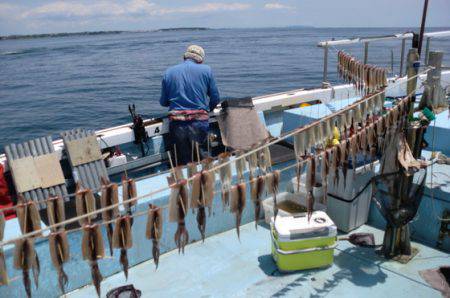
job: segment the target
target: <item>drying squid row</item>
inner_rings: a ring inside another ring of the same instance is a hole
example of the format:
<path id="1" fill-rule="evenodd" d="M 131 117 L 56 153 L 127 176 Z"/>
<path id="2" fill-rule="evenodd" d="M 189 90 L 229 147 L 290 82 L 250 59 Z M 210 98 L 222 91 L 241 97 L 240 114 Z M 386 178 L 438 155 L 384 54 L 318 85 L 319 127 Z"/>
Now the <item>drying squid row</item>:
<path id="1" fill-rule="evenodd" d="M 365 64 L 360 61 L 354 57 L 342 51 L 338 51 L 338 56 L 337 71 L 340 78 L 349 83 L 354 84 L 356 89 L 361 93 L 370 93 L 383 88 L 387 86 L 387 70 L 376 66 Z"/>
<path id="2" fill-rule="evenodd" d="M 321 202 L 326 203 L 328 184 L 330 173 L 335 177 L 331 180 L 334 185 L 339 185 L 339 171 L 342 171 L 344 188 L 347 184 L 347 173 L 350 166 L 355 169 L 358 155 L 363 155 L 365 165 L 369 159 L 373 161 L 379 155 L 383 155 L 385 151 L 385 138 L 389 130 L 400 131 L 405 124 L 408 112 L 409 98 L 405 98 L 383 115 L 381 106 L 385 94 L 381 94 L 372 99 L 365 99 L 360 103 L 356 103 L 355 107 L 331 118 L 318 123 L 294 135 L 294 148 L 297 159 L 297 193 L 300 186 L 300 178 L 305 167 L 306 169 L 305 189 L 307 196 L 308 219 L 311 215 L 315 199 L 313 193 L 313 188 L 318 181 L 317 177 L 320 173 L 324 196 Z M 316 127 L 326 127 L 321 138 L 316 138 Z M 367 106 L 371 106 L 373 110 L 368 112 L 364 110 Z M 355 179 L 354 170 L 351 179 Z M 331 131 L 338 131 L 337 135 Z"/>
<path id="3" fill-rule="evenodd" d="M 321 182 L 324 189 L 324 202 L 327 195 L 326 189 L 329 183 L 338 184 L 341 171 L 345 186 L 347 179 L 355 179 L 347 174 L 349 168 L 354 168 L 358 156 L 362 156 L 366 160 L 373 160 L 385 151 L 385 141 L 390 131 L 398 132 L 405 126 L 410 98 L 401 99 L 392 109 L 383 111 L 384 94 L 380 93 L 372 98 L 364 98 L 344 111 L 311 126 L 294 135 L 294 148 L 297 159 L 297 180 L 306 171 L 305 189 L 307 196 L 308 217 L 310 218 L 315 201 L 313 189 L 317 182 Z M 76 210 L 82 230 L 81 248 L 83 259 L 89 263 L 93 282 L 99 296 L 102 277 L 98 261 L 105 257 L 105 249 L 100 225 L 105 224 L 111 256 L 113 249 L 120 249 L 120 260 L 126 279 L 128 275 L 128 262 L 127 251 L 133 247 L 132 230 L 132 207 L 136 201 L 125 205 L 125 214 L 120 214 L 118 206 L 118 185 L 103 179 L 100 199 L 102 223 L 95 223 L 96 216 L 85 216 L 97 209 L 97 203 L 91 189 L 83 189 L 78 184 L 75 198 Z M 231 153 L 221 154 L 216 165 L 220 166 L 218 173 L 220 177 L 223 206 L 234 214 L 238 239 L 240 235 L 239 227 L 246 205 L 248 181 L 250 200 L 254 206 L 255 224 L 259 221 L 261 210 L 261 200 L 265 194 L 273 195 L 275 219 L 278 212 L 277 196 L 280 182 L 280 172 L 271 168 L 270 148 L 265 147 L 249 155 L 245 159 L 241 157 L 234 162 L 238 179 L 233 182 L 230 159 Z M 179 251 L 184 253 L 185 246 L 189 243 L 189 234 L 186 228 L 186 217 L 190 208 L 197 213 L 197 226 L 204 241 L 206 233 L 207 208 L 211 214 L 216 180 L 213 159 L 208 159 L 187 165 L 189 183 L 184 179 L 182 170 L 177 168 L 169 179 L 170 191 L 168 211 L 168 220 L 177 224 L 174 240 Z M 23 281 L 27 295 L 31 297 L 31 285 L 30 270 L 37 288 L 40 268 L 33 236 L 16 241 L 14 267 L 22 271 Z M 69 278 L 62 267 L 70 260 L 68 237 L 64 225 L 52 228 L 48 239 L 51 261 L 57 272 L 59 285 L 63 293 Z M 162 208 L 150 204 L 147 213 L 146 238 L 152 241 L 152 254 L 157 268 L 159 263 L 160 246 L 163 230 L 163 215 Z M 35 203 L 19 196 L 17 214 L 22 233 L 39 232 L 41 219 Z M 51 226 L 65 222 L 64 200 L 60 197 L 52 197 L 47 200 L 47 215 Z M 137 197 L 135 180 L 125 178 L 122 182 L 123 186 L 123 199 L 128 200 Z M 8 280 L 3 253 L 0 248 L 0 285 L 8 284 Z M 4 218 L 0 212 L 0 242 L 3 238 Z M 248 178 L 244 175 L 248 168 Z M 40 232 L 34 237 L 41 237 Z"/>

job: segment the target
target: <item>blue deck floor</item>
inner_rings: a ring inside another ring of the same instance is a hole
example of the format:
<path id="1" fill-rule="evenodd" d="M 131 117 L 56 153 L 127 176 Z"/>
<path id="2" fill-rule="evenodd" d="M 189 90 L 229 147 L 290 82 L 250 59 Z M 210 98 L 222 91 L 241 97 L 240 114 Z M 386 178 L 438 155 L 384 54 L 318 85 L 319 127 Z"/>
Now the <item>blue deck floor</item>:
<path id="1" fill-rule="evenodd" d="M 102 284 L 102 297 L 110 290 L 124 284 L 131 283 L 142 292 L 143 297 L 309 297 L 440 297 L 440 293 L 429 286 L 419 276 L 418 271 L 450 264 L 450 258 L 448 254 L 414 242 L 413 246 L 419 249 L 418 255 L 406 265 L 391 261 L 387 261 L 375 254 L 372 249 L 355 247 L 346 241 L 340 241 L 336 250 L 334 264 L 326 269 L 312 270 L 289 274 L 281 274 L 273 263 L 270 253 L 270 236 L 268 228 L 261 226 L 255 231 L 254 222 L 241 227 L 241 243 L 237 238 L 234 230 L 208 237 L 204 243 L 197 242 L 188 246 L 184 255 L 180 255 L 175 250 L 161 256 L 160 266 L 156 272 L 152 260 L 140 264 L 130 269 L 128 282 L 126 282 L 122 272 L 106 278 Z M 90 285 L 68 294 L 69 297 L 96 297 L 95 289 Z M 382 243 L 383 231 L 367 226 L 362 226 L 356 232 L 366 231 L 374 233 L 377 243 Z"/>

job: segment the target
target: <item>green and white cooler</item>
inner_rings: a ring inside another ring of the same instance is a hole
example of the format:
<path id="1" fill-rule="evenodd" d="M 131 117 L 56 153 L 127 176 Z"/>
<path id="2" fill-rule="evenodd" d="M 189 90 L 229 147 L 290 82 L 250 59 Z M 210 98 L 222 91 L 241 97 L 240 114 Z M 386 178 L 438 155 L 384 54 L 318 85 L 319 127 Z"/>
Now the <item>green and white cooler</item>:
<path id="1" fill-rule="evenodd" d="M 280 271 L 293 271 L 330 266 L 333 262 L 333 253 L 336 246 L 337 230 L 335 225 L 325 212 L 321 211 L 314 211 L 309 222 L 306 213 L 302 213 L 297 215 L 284 217 L 277 217 L 276 222 L 272 219 L 271 224 L 272 246 L 272 256 Z"/>

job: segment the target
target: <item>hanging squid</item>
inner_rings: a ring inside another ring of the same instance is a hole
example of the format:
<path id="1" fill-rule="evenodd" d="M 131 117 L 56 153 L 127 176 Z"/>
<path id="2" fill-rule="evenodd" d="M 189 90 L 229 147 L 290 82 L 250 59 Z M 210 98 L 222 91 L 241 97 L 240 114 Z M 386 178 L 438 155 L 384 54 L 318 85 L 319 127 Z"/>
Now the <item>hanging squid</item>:
<path id="1" fill-rule="evenodd" d="M 95 224 L 87 224 L 83 226 L 82 247 L 82 253 L 83 259 L 88 261 L 91 268 L 91 274 L 93 283 L 96 289 L 96 291 L 99 297 L 101 296 L 101 289 L 100 284 L 103 279 L 98 264 L 98 260 L 104 258 L 105 254 L 101 231 L 99 225 Z"/>
<path id="2" fill-rule="evenodd" d="M 56 197 L 52 197 L 48 198 L 47 202 L 47 216 L 49 221 L 49 225 L 52 226 L 56 224 L 58 224 L 64 221 L 66 217 L 65 216 L 64 202 L 63 198 L 59 196 L 54 196 Z M 60 226 L 56 228 L 52 228 L 52 231 L 56 231 L 58 229 L 64 229 L 66 225 L 60 225 Z"/>
<path id="3" fill-rule="evenodd" d="M 18 270 L 22 270 L 23 281 L 26 293 L 28 297 L 31 297 L 31 281 L 29 275 L 29 270 L 32 270 L 34 281 L 37 289 L 38 285 L 38 279 L 40 268 L 39 260 L 34 247 L 34 238 L 24 238 L 16 241 L 15 245 L 14 262 L 14 268 Z"/>
<path id="4" fill-rule="evenodd" d="M 357 141 L 357 136 L 356 134 L 352 136 L 351 136 L 349 141 L 350 143 L 350 151 L 352 163 L 352 170 L 353 168 L 352 175 L 352 180 L 355 180 L 355 176 L 357 161 L 357 155 L 359 151 Z"/>
<path id="5" fill-rule="evenodd" d="M 278 213 L 278 211 L 277 196 L 279 188 L 280 176 L 280 171 L 276 170 L 272 172 L 267 174 L 266 177 L 267 190 L 273 197 L 274 205 L 273 209 L 274 215 L 274 219 L 275 221 Z"/>
<path id="6" fill-rule="evenodd" d="M 219 174 L 221 182 L 221 195 L 223 207 L 223 210 L 225 210 L 225 207 L 229 205 L 230 195 L 231 182 L 232 174 L 231 164 L 229 163 L 230 157 L 230 153 L 226 152 L 219 154 L 218 161 L 219 159 L 219 165 L 226 164 L 219 168 Z"/>
<path id="7" fill-rule="evenodd" d="M 181 252 L 184 254 L 185 245 L 187 245 L 189 241 L 189 236 L 188 232 L 186 228 L 185 219 L 189 207 L 188 202 L 188 196 L 186 188 L 187 180 L 180 180 L 175 183 L 168 183 L 171 185 L 171 191 L 169 201 L 169 222 L 177 222 L 178 226 L 176 232 L 174 236 L 174 240 L 180 253 Z"/>
<path id="8" fill-rule="evenodd" d="M 251 178 L 255 178 L 257 175 L 258 159 L 257 152 L 253 153 L 246 157 L 248 158 L 247 159 L 249 167 L 249 174 Z"/>
<path id="9" fill-rule="evenodd" d="M 264 148 L 259 151 L 258 150 L 258 155 L 259 167 L 262 173 L 265 174 L 271 166 L 272 165 L 271 158 L 270 150 L 268 146 L 265 146 Z"/>
<path id="10" fill-rule="evenodd" d="M 321 176 L 323 191 L 323 196 L 322 203 L 326 205 L 328 194 L 328 180 L 329 170 L 330 154 L 331 150 L 327 149 L 321 152 Z"/>
<path id="11" fill-rule="evenodd" d="M 236 229 L 238 237 L 239 240 L 240 238 L 240 227 L 242 215 L 244 209 L 246 204 L 246 185 L 245 183 L 241 183 L 236 185 L 231 188 L 231 197 L 230 208 L 232 213 L 235 213 L 236 219 Z"/>
<path id="12" fill-rule="evenodd" d="M 97 215 L 91 215 L 87 217 L 82 217 L 83 216 L 96 210 L 96 204 L 94 195 L 90 189 L 81 189 L 80 185 L 81 184 L 77 183 L 77 190 L 75 196 L 76 211 L 77 215 L 82 218 L 80 218 L 78 221 L 81 227 L 85 224 L 90 224 L 91 220 L 95 219 Z"/>
<path id="13" fill-rule="evenodd" d="M 297 186 L 296 191 L 298 194 L 300 190 L 301 178 L 301 177 L 303 170 L 304 159 L 303 156 L 299 156 L 297 159 L 296 170 L 296 180 Z"/>
<path id="14" fill-rule="evenodd" d="M 20 227 L 22 234 L 26 234 L 32 232 L 41 230 L 41 220 L 39 212 L 36 203 L 33 201 L 25 201 L 23 197 L 20 194 L 18 197 L 18 202 L 16 211 Z M 35 236 L 41 236 L 43 233 L 39 232 Z"/>
<path id="15" fill-rule="evenodd" d="M 69 261 L 70 257 L 69 249 L 69 245 L 66 230 L 59 230 L 61 231 L 52 232 L 48 238 L 50 254 L 52 263 L 56 270 L 58 274 L 58 282 L 62 293 L 65 293 L 65 287 L 68 282 L 68 277 L 64 270 L 63 265 L 64 263 Z"/>
<path id="16" fill-rule="evenodd" d="M 133 244 L 132 238 L 131 221 L 131 217 L 128 215 L 117 218 L 115 222 L 115 226 L 112 239 L 113 247 L 120 250 L 120 262 L 122 266 L 124 273 L 126 279 L 128 279 L 128 271 L 129 263 L 127 254 L 127 250 L 131 248 Z"/>
<path id="17" fill-rule="evenodd" d="M 146 238 L 152 240 L 152 253 L 155 265 L 157 270 L 159 263 L 160 249 L 159 242 L 162 236 L 162 222 L 163 224 L 162 209 L 157 206 L 150 204 L 149 206 L 148 213 L 146 229 Z"/>
<path id="18" fill-rule="evenodd" d="M 205 238 L 206 226 L 206 213 L 205 209 L 208 208 L 209 210 L 209 214 L 211 214 L 211 210 L 214 193 L 214 178 L 211 171 L 203 171 L 194 175 L 192 191 L 191 200 L 191 209 L 197 209 L 197 223 L 203 242 Z"/>
<path id="19" fill-rule="evenodd" d="M 346 188 L 347 174 L 349 163 L 350 146 L 350 142 L 348 138 L 342 141 L 341 141 L 340 145 L 341 159 L 340 157 L 342 167 L 343 179 L 344 184 L 344 188 Z"/>
<path id="20" fill-rule="evenodd" d="M 251 194 L 251 199 L 254 204 L 254 210 L 255 228 L 257 228 L 257 225 L 260 217 L 261 209 L 261 198 L 263 194 L 265 186 L 265 182 L 266 178 L 263 176 L 259 176 L 255 178 L 251 178 L 250 182 Z"/>
<path id="21" fill-rule="evenodd" d="M 242 152 L 238 154 L 237 153 L 235 161 L 237 176 L 237 178 L 239 182 L 243 182 L 245 179 L 244 174 L 246 170 L 246 163 L 245 158 L 241 157 L 243 153 Z"/>
<path id="22" fill-rule="evenodd" d="M 189 162 L 191 163 L 188 163 L 186 167 L 187 167 L 187 174 L 188 178 L 192 178 L 198 171 L 198 163 L 194 162 Z M 192 187 L 192 180 L 189 180 L 188 183 L 190 190 Z"/>
<path id="23" fill-rule="evenodd" d="M 105 179 L 102 180 L 101 197 L 100 201 L 102 209 L 111 207 L 112 206 L 118 204 L 118 185 L 115 183 L 110 183 Z M 106 231 L 109 247 L 110 255 L 113 256 L 112 236 L 113 234 L 113 224 L 111 221 L 119 215 L 119 210 L 118 206 L 113 207 L 113 208 L 102 211 L 102 218 L 104 222 L 108 222 L 106 225 Z"/>
<path id="24" fill-rule="evenodd" d="M 137 190 L 135 181 L 132 179 L 128 179 L 125 177 L 123 177 L 122 182 L 122 202 L 124 202 L 137 197 Z M 131 201 L 123 204 L 128 215 L 132 216 L 132 207 L 136 205 L 138 201 L 134 200 Z M 132 226 L 133 222 L 133 218 L 131 217 L 130 221 Z"/>
<path id="25" fill-rule="evenodd" d="M 307 205 L 308 221 L 309 221 L 312 215 L 314 203 L 315 199 L 313 193 L 313 188 L 315 185 L 315 181 L 316 161 L 314 155 L 310 155 L 307 160 L 307 170 L 305 186 L 306 188 L 307 198 L 306 196 Z"/>

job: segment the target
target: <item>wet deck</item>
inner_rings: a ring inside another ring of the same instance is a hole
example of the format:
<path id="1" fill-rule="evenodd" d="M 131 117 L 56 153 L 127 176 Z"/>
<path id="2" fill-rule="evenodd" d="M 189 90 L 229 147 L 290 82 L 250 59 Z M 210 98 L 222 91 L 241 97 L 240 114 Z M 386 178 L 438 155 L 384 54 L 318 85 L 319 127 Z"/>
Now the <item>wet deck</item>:
<path id="1" fill-rule="evenodd" d="M 450 266 L 450 255 L 417 243 L 412 245 L 420 250 L 418 255 L 405 266 L 394 261 L 387 261 L 375 254 L 372 249 L 355 247 L 346 241 L 340 241 L 336 250 L 334 264 L 326 269 L 312 270 L 289 274 L 281 274 L 273 263 L 270 253 L 270 235 L 268 229 L 262 226 L 255 230 L 254 222 L 241 227 L 241 243 L 237 238 L 234 230 L 208 237 L 204 243 L 199 242 L 188 245 L 184 257 L 174 250 L 160 257 L 160 266 L 156 272 L 152 259 L 130 269 L 128 283 L 121 272 L 107 278 L 102 282 L 102 297 L 110 290 L 118 286 L 131 283 L 142 292 L 142 297 L 197 297 L 201 296 L 222 297 L 226 296 L 243 297 L 316 297 L 320 296 L 335 297 L 387 297 L 440 297 L 440 293 L 426 284 L 418 274 L 419 270 L 434 268 L 445 264 Z M 96 297 L 94 286 L 88 286 L 68 294 L 68 297 Z M 364 226 L 355 231 L 374 232 L 377 243 L 382 243 L 383 232 L 368 226 Z"/>

